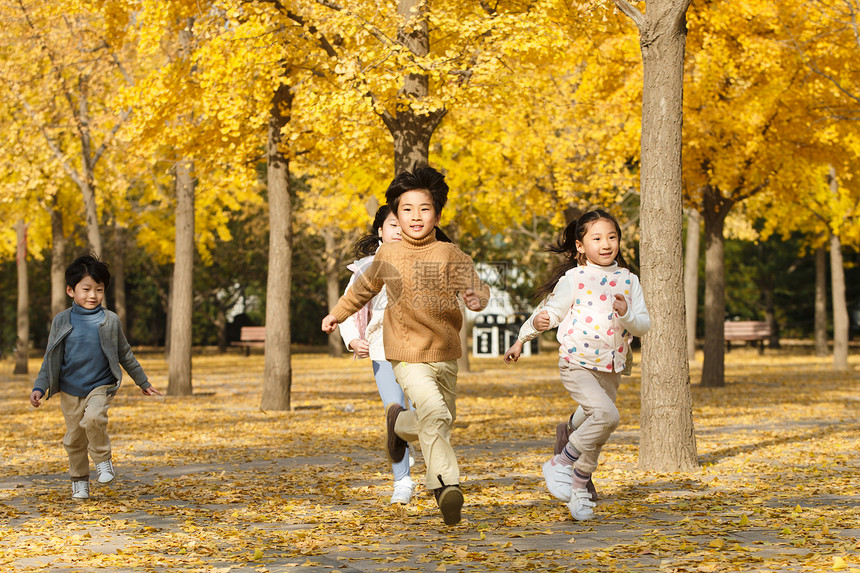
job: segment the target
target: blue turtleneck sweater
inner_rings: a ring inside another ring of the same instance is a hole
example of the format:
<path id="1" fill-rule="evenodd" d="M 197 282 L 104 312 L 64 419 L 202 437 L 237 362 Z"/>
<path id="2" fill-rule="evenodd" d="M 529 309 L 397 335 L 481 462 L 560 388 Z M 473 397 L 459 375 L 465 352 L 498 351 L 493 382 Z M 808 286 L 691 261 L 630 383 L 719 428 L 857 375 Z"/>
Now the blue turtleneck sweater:
<path id="1" fill-rule="evenodd" d="M 104 385 L 115 384 L 116 380 L 111 371 L 109 363 L 101 347 L 99 335 L 99 325 L 105 320 L 105 314 L 101 305 L 89 311 L 73 302 L 70 318 L 72 329 L 64 342 L 63 358 L 60 371 L 60 390 L 76 397 L 86 397 L 94 388 Z"/>

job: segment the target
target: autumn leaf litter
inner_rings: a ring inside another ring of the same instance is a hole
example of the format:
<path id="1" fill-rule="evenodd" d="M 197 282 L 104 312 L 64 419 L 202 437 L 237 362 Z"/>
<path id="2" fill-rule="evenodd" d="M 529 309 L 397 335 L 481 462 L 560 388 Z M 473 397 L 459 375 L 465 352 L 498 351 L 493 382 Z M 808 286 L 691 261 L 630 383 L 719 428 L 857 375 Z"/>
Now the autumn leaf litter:
<path id="1" fill-rule="evenodd" d="M 382 409 L 369 366 L 364 362 L 310 355 L 294 355 L 293 412 L 261 412 L 259 405 L 263 356 L 202 356 L 194 358 L 195 397 L 149 400 L 125 384 L 111 407 L 110 430 L 119 477 L 111 487 L 93 485 L 93 499 L 77 504 L 69 498 L 62 416 L 54 400 L 37 412 L 27 405 L 30 378 L 8 376 L 11 366 L 5 362 L 0 386 L 5 430 L 0 441 L 0 567 L 4 571 L 70 570 L 305 571 L 345 570 L 376 571 L 859 571 L 858 450 L 860 430 L 858 371 L 835 373 L 827 360 L 790 352 L 758 354 L 741 349 L 727 355 L 727 387 L 712 390 L 693 385 L 694 417 L 701 470 L 683 474 L 655 474 L 638 470 L 639 371 L 624 380 L 618 398 L 623 421 L 605 450 L 595 480 L 603 496 L 592 522 L 573 522 L 564 506 L 544 491 L 539 466 L 551 452 L 555 426 L 573 407 L 559 383 L 552 355 L 544 354 L 507 367 L 500 360 L 472 359 L 473 372 L 460 376 L 454 444 L 459 456 L 466 500 L 462 525 L 444 527 L 432 496 L 420 484 L 410 506 L 388 506 L 392 478 L 382 450 Z M 157 387 L 166 387 L 165 364 L 156 356 L 141 360 Z M 424 466 L 418 451 L 412 477 L 422 483 Z"/>

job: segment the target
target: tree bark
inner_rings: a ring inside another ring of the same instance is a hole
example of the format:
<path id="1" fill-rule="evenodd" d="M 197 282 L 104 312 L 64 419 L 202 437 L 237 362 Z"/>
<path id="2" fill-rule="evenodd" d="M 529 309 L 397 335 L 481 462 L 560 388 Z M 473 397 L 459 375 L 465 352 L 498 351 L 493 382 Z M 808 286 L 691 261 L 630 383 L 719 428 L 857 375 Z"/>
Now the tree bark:
<path id="1" fill-rule="evenodd" d="M 839 235 L 831 234 L 830 243 L 831 285 L 831 294 L 833 310 L 833 350 L 834 368 L 838 370 L 848 370 L 848 349 L 849 321 L 845 291 L 845 276 Z"/>
<path id="2" fill-rule="evenodd" d="M 707 185 L 703 193 L 705 236 L 705 303 L 704 307 L 705 327 L 703 349 L 704 353 L 701 384 L 708 387 L 722 387 L 725 383 L 724 371 L 725 345 L 724 337 L 725 305 L 724 252 L 724 240 L 723 236 L 725 219 L 734 203 L 723 197 L 718 187 Z"/>
<path id="3" fill-rule="evenodd" d="M 326 280 L 327 302 L 328 309 L 332 309 L 336 305 L 340 295 L 338 276 L 338 267 L 341 261 L 337 248 L 335 236 L 335 231 L 330 227 L 325 227 L 322 231 L 325 246 L 324 261 L 324 272 Z M 328 335 L 328 352 L 331 357 L 339 357 L 343 355 L 344 349 L 343 342 L 338 329 Z"/>
<path id="4" fill-rule="evenodd" d="M 828 254 L 826 248 L 822 246 L 815 249 L 815 255 L 816 282 L 815 291 L 814 324 L 815 348 L 816 356 L 823 357 L 829 355 L 827 328 L 828 317 L 827 316 L 827 296 L 826 291 L 827 287 L 826 274 L 827 258 Z"/>
<path id="5" fill-rule="evenodd" d="M 216 311 L 215 325 L 217 330 L 217 346 L 219 354 L 226 354 L 228 346 L 227 333 L 227 325 L 226 310 L 223 306 L 219 305 Z"/>
<path id="6" fill-rule="evenodd" d="M 127 333 L 127 313 L 126 294 L 125 265 L 126 249 L 125 230 L 120 224 L 114 224 L 114 248 L 111 261 L 112 273 L 111 284 L 113 285 L 114 299 L 114 309 Z"/>
<path id="7" fill-rule="evenodd" d="M 193 292 L 194 230 L 194 164 L 186 160 L 179 160 L 175 167 L 175 188 L 177 201 L 175 219 L 175 257 L 171 297 L 170 320 L 170 343 L 168 359 L 168 395 L 188 396 L 192 394 L 192 326 Z"/>
<path id="8" fill-rule="evenodd" d="M 414 163 L 429 164 L 429 147 L 431 138 L 446 112 L 445 108 L 419 114 L 409 105 L 398 105 L 393 115 L 388 112 L 383 112 L 382 119 L 392 135 L 394 143 L 394 174 L 411 169 Z M 427 18 L 427 3 L 423 0 L 397 0 L 397 13 L 404 20 L 398 29 L 397 41 L 417 57 L 425 57 L 429 52 L 429 30 Z M 403 85 L 397 95 L 408 100 L 421 100 L 429 96 L 429 79 L 427 75 L 413 73 L 405 76 Z"/>
<path id="9" fill-rule="evenodd" d="M 776 318 L 775 304 L 774 300 L 775 296 L 775 286 L 772 281 L 768 280 L 762 284 L 762 289 L 764 297 L 765 313 L 765 320 L 770 325 L 771 333 L 768 339 L 768 346 L 775 349 L 780 348 L 780 339 L 781 335 L 778 322 Z M 763 340 L 761 343 L 764 344 Z"/>
<path id="10" fill-rule="evenodd" d="M 16 226 L 17 242 L 17 328 L 16 361 L 13 374 L 28 374 L 28 368 L 30 326 L 29 321 L 29 298 L 27 252 L 27 225 L 23 220 L 19 220 Z"/>
<path id="11" fill-rule="evenodd" d="M 97 159 L 92 148 L 92 139 L 90 131 L 90 119 L 88 108 L 87 91 L 82 79 L 82 86 L 79 92 L 79 138 L 81 145 L 81 156 L 82 174 L 80 187 L 83 197 L 88 241 L 92 250 L 98 258 L 102 256 L 102 243 L 99 223 L 94 170 Z"/>
<path id="12" fill-rule="evenodd" d="M 264 374 L 261 404 L 262 410 L 289 410 L 291 406 L 291 338 L 290 317 L 292 240 L 291 227 L 291 203 L 288 159 L 283 150 L 283 131 L 289 120 L 293 95 L 288 86 L 280 84 L 273 95 L 268 128 L 267 155 L 267 178 L 270 233 L 269 244 L 266 314 L 266 333 Z"/>
<path id="13" fill-rule="evenodd" d="M 67 301 L 65 275 L 65 260 L 66 240 L 63 227 L 63 216 L 55 194 L 50 208 L 52 237 L 51 264 L 51 315 L 55 316 L 67 307 Z"/>
<path id="14" fill-rule="evenodd" d="M 845 277 L 840 237 L 831 231 L 830 236 L 831 291 L 833 311 L 833 347 L 834 369 L 839 370 L 848 370 L 848 342 L 850 325 L 847 307 Z M 838 183 L 835 168 L 830 167 L 829 180 L 831 192 L 835 197 L 838 193 Z"/>
<path id="15" fill-rule="evenodd" d="M 644 470 L 667 471 L 686 471 L 697 467 L 696 444 L 693 425 L 684 310 L 682 211 L 682 120 L 683 74 L 686 34 L 685 14 L 691 0 L 666 0 L 650 2 L 644 14 L 624 0 L 616 0 L 616 5 L 636 23 L 640 33 L 640 45 L 644 68 L 641 147 L 641 238 L 642 282 L 647 306 L 654 319 L 649 333 L 643 337 L 641 403 L 641 439 L 639 451 L 639 467 Z"/>
<path id="16" fill-rule="evenodd" d="M 685 288 L 685 300 L 688 360 L 691 364 L 695 362 L 697 313 L 698 302 L 697 298 L 698 292 L 698 267 L 700 246 L 701 224 L 700 226 L 701 217 L 697 209 L 690 208 L 687 215 L 687 225 L 684 280 Z"/>

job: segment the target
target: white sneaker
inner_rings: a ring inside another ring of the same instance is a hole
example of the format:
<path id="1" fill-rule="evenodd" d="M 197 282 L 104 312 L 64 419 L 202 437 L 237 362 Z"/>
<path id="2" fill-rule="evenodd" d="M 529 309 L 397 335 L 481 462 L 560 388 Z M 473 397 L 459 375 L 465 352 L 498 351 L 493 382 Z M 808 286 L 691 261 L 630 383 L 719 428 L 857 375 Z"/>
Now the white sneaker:
<path id="1" fill-rule="evenodd" d="M 571 515 L 575 520 L 582 521 L 594 518 L 593 508 L 597 505 L 591 499 L 591 494 L 585 489 L 572 490 L 571 498 L 567 505 Z"/>
<path id="2" fill-rule="evenodd" d="M 561 464 L 555 463 L 553 457 L 542 465 L 542 470 L 548 491 L 555 497 L 566 502 L 571 499 L 573 466 L 568 466 Z"/>
<path id="3" fill-rule="evenodd" d="M 115 470 L 111 460 L 110 459 L 96 464 L 96 470 L 98 482 L 104 484 L 112 482 L 115 478 Z"/>
<path id="4" fill-rule="evenodd" d="M 390 501 L 391 504 L 408 504 L 411 500 L 415 486 L 415 484 L 409 475 L 394 482 L 394 491 Z"/>
<path id="5" fill-rule="evenodd" d="M 89 498 L 89 481 L 72 481 L 72 499 L 81 500 Z"/>

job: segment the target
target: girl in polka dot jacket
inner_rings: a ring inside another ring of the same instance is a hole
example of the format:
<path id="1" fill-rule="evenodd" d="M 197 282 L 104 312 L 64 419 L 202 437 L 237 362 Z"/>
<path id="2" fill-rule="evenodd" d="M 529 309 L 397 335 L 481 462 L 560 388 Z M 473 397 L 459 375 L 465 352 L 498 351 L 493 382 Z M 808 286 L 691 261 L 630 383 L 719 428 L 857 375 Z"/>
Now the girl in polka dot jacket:
<path id="1" fill-rule="evenodd" d="M 566 502 L 573 519 L 586 520 L 594 517 L 593 508 L 598 497 L 590 477 L 597 466 L 600 451 L 620 421 L 615 401 L 621 375 L 631 364 L 630 342 L 633 336 L 643 336 L 651 326 L 639 279 L 628 269 L 620 250 L 620 228 L 616 220 L 604 210 L 592 210 L 568 225 L 557 245 L 549 250 L 566 255 L 566 260 L 556 267 L 550 280 L 538 289 L 536 298 L 546 297 L 522 327 L 518 339 L 505 354 L 505 362 L 518 361 L 523 344 L 549 328 L 558 328 L 560 374 L 563 385 L 579 406 L 568 422 L 558 425 L 556 454 L 541 467 L 547 487 L 552 495 Z"/>

